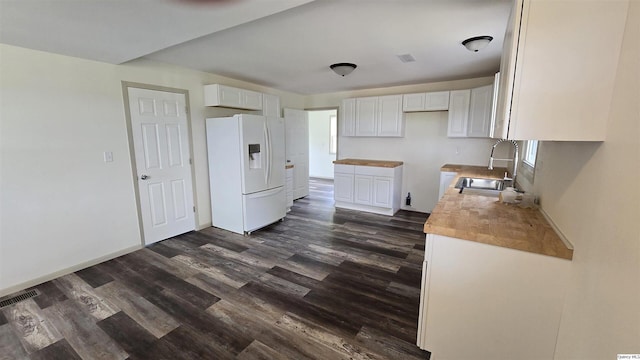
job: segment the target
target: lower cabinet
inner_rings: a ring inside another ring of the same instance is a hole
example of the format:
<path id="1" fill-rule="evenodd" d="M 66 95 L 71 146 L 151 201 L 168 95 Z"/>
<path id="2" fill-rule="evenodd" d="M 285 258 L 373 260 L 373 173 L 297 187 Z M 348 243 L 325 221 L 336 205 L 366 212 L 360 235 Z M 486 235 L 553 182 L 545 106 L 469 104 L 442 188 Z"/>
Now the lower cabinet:
<path id="1" fill-rule="evenodd" d="M 429 350 L 433 359 L 553 359 L 557 337 L 571 265 L 569 260 L 439 235 L 426 234 L 418 327 L 417 344 L 421 349 Z"/>
<path id="2" fill-rule="evenodd" d="M 392 215 L 400 209 L 400 201 L 402 178 L 402 166 L 391 168 L 368 166 L 344 165 L 335 164 L 334 169 L 334 198 L 336 207 L 370 212 L 387 215 Z"/>
<path id="3" fill-rule="evenodd" d="M 293 184 L 294 173 L 293 166 L 288 166 L 290 167 L 286 167 L 285 174 L 285 186 L 286 200 L 287 212 L 290 211 L 293 204 L 294 190 L 294 182 Z"/>
<path id="4" fill-rule="evenodd" d="M 455 172 L 451 172 L 441 171 L 440 176 L 440 181 L 439 194 L 438 199 L 441 199 L 445 192 L 457 175 L 457 173 Z"/>

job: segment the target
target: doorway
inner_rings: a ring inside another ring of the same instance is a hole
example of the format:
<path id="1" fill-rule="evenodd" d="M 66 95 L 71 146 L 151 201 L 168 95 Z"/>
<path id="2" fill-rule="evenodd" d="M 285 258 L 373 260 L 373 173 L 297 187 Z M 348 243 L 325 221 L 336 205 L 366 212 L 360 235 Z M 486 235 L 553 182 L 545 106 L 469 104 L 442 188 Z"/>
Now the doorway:
<path id="1" fill-rule="evenodd" d="M 334 179 L 333 161 L 337 158 L 337 109 L 324 109 L 322 110 L 308 110 L 309 126 L 309 177 L 320 179 Z"/>
<path id="2" fill-rule="evenodd" d="M 131 153 L 139 218 L 141 225 L 141 234 L 143 245 L 148 245 L 195 229 L 195 204 L 194 200 L 189 121 L 187 108 L 188 100 L 186 91 L 166 89 L 143 85 L 142 86 L 123 83 L 127 113 L 127 124 L 131 146 Z"/>

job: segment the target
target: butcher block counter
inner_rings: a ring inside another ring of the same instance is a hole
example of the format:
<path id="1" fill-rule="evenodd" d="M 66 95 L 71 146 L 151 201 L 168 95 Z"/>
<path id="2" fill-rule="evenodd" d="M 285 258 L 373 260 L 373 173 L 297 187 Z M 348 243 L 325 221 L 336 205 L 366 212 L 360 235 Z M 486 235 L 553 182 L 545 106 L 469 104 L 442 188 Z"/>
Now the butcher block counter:
<path id="1" fill-rule="evenodd" d="M 421 348 L 431 352 L 431 359 L 549 359 L 553 357 L 571 267 L 573 250 L 566 246 L 539 210 L 522 208 L 514 204 L 499 203 L 496 197 L 460 193 L 454 186 L 459 176 L 503 179 L 504 169 L 489 170 L 480 166 L 445 165 L 442 172 L 456 172 L 457 176 L 441 198 L 424 225 L 426 235 L 417 344 Z"/>
<path id="2" fill-rule="evenodd" d="M 571 260 L 573 255 L 573 250 L 564 243 L 538 209 L 522 208 L 517 205 L 501 203 L 494 197 L 474 195 L 459 194 L 459 189 L 454 188 L 458 177 L 474 177 L 503 179 L 505 168 L 489 170 L 485 167 L 446 164 L 442 167 L 442 171 L 458 172 L 458 176 L 452 183 L 434 209 L 424 225 L 424 232 L 432 234 L 441 235 L 488 244 Z"/>
<path id="3" fill-rule="evenodd" d="M 345 165 L 366 166 L 375 167 L 394 168 L 403 165 L 403 161 L 393 161 L 379 160 L 357 159 L 342 159 L 333 161 L 334 164 Z"/>

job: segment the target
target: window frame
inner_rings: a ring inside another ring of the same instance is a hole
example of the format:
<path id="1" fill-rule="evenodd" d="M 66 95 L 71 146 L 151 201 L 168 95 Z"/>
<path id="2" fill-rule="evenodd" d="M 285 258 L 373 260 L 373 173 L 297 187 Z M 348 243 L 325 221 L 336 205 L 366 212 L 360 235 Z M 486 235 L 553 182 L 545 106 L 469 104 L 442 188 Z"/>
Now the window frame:
<path id="1" fill-rule="evenodd" d="M 337 119 L 337 115 L 330 115 L 329 118 L 330 132 L 329 137 L 330 135 L 329 144 L 329 154 L 334 155 L 338 154 L 337 153 L 337 142 L 338 138 Z M 335 132 L 333 131 L 335 128 Z"/>

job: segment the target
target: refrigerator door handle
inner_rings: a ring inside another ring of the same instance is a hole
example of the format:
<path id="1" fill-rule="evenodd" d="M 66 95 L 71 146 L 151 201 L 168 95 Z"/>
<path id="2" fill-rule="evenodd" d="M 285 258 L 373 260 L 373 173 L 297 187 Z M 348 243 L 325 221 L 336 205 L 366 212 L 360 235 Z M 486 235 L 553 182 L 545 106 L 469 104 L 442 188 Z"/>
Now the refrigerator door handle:
<path id="1" fill-rule="evenodd" d="M 265 149 L 266 153 L 265 160 L 266 163 L 265 168 L 265 185 L 268 185 L 269 181 L 270 171 L 270 157 L 271 155 L 270 142 L 267 124 L 266 120 L 265 118 L 264 127 Z"/>

